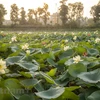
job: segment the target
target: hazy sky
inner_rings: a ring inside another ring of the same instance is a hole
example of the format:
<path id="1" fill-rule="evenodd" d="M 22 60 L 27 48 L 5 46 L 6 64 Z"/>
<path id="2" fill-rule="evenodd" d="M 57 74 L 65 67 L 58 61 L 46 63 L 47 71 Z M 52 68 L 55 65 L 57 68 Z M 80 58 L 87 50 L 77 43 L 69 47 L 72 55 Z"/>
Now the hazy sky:
<path id="1" fill-rule="evenodd" d="M 6 9 L 8 14 L 4 17 L 7 19 L 9 19 L 10 14 L 9 16 L 10 12 L 10 6 L 14 3 L 16 3 L 19 8 L 24 7 L 26 11 L 30 8 L 34 8 L 34 9 L 40 6 L 41 7 L 42 7 L 44 2 L 48 4 L 49 6 L 49 10 L 52 14 L 53 13 L 57 11 L 57 7 L 59 7 L 59 1 L 61 0 L 0 0 L 0 4 L 3 4 Z M 86 16 L 90 17 L 90 13 L 89 15 L 90 11 L 91 6 L 92 6 L 98 3 L 100 1 L 98 0 L 68 0 L 67 3 L 82 2 L 84 5 L 84 16 Z"/>

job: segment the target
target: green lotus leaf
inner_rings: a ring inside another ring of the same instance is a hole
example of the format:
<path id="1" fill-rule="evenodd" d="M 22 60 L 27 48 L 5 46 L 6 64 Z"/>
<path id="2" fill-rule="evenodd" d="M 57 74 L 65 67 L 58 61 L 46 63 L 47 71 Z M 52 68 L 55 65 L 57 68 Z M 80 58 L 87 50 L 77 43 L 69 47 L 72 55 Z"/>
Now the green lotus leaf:
<path id="1" fill-rule="evenodd" d="M 25 94 L 21 96 L 18 100 L 35 100 L 34 95 L 32 95 L 34 96 Z"/>
<path id="2" fill-rule="evenodd" d="M 53 68 L 55 69 L 52 69 L 48 72 L 46 73 L 50 76 L 54 76 L 56 74 L 57 68 Z"/>
<path id="3" fill-rule="evenodd" d="M 32 71 L 37 71 L 39 67 L 36 65 L 32 63 L 28 62 L 18 62 L 20 63 L 16 63 L 16 64 L 25 69 Z"/>
<path id="4" fill-rule="evenodd" d="M 92 49 L 87 49 L 87 53 L 92 56 L 95 56 L 99 54 L 99 51 L 97 49 L 91 48 Z"/>
<path id="5" fill-rule="evenodd" d="M 20 56 L 14 56 L 12 57 L 8 57 L 6 60 L 7 66 L 10 65 L 16 64 L 18 62 L 24 57 Z"/>
<path id="6" fill-rule="evenodd" d="M 97 69 L 89 72 L 84 72 L 78 75 L 79 78 L 86 82 L 91 83 L 96 83 L 100 82 L 100 68 Z"/>
<path id="7" fill-rule="evenodd" d="M 76 77 L 81 73 L 84 72 L 88 71 L 87 70 L 86 66 L 85 66 L 81 63 L 76 63 L 78 64 L 73 64 L 68 67 L 68 71 L 71 76 Z"/>
<path id="8" fill-rule="evenodd" d="M 86 98 L 88 99 L 86 100 L 100 100 L 100 90 L 94 92 Z"/>
<path id="9" fill-rule="evenodd" d="M 36 79 L 26 79 L 19 82 L 26 88 L 30 88 L 30 89 L 34 87 L 34 85 L 35 85 L 40 82 L 41 81 L 39 81 Z"/>
<path id="10" fill-rule="evenodd" d="M 20 82 L 16 79 L 10 78 L 12 79 L 9 79 L 5 80 L 5 86 L 12 95 L 13 96 L 17 99 L 19 99 L 20 98 L 22 94 L 24 94 L 25 91 L 24 90 L 19 83 Z"/>
<path id="11" fill-rule="evenodd" d="M 41 75 L 45 78 L 47 82 L 54 84 L 56 84 L 54 80 L 47 74 L 43 72 L 40 72 Z"/>
<path id="12" fill-rule="evenodd" d="M 40 92 L 35 93 L 36 95 L 42 98 L 49 99 L 53 99 L 58 97 L 62 94 L 64 93 L 65 89 L 62 87 L 58 87 L 54 88 L 51 88 L 48 90 Z"/>

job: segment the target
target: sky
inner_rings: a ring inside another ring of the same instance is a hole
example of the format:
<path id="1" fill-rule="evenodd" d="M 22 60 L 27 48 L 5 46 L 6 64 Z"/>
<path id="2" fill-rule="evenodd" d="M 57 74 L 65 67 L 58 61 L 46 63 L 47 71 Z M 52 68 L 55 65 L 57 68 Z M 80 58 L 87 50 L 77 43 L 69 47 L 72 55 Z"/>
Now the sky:
<path id="1" fill-rule="evenodd" d="M 10 6 L 15 3 L 16 3 L 19 8 L 24 7 L 26 11 L 31 8 L 36 9 L 38 7 L 42 7 L 44 3 L 44 2 L 48 4 L 49 6 L 49 10 L 51 14 L 57 11 L 57 10 L 59 6 L 59 1 L 61 0 L 0 0 L 0 4 L 3 4 L 5 8 L 7 11 L 7 16 L 6 14 L 5 19 L 11 19 L 9 18 L 10 14 Z M 68 3 L 81 2 L 84 4 L 84 17 L 90 17 L 90 11 L 91 7 L 99 2 L 99 0 L 68 0 L 67 3 L 68 5 Z"/>

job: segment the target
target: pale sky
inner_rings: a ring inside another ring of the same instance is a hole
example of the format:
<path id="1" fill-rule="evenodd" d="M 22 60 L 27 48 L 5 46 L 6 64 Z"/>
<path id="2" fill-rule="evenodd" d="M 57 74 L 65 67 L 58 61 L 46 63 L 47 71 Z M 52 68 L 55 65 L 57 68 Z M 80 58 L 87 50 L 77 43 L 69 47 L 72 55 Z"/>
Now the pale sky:
<path id="1" fill-rule="evenodd" d="M 10 14 L 10 6 L 15 3 L 16 3 L 19 8 L 24 7 L 26 11 L 30 8 L 34 8 L 34 9 L 40 6 L 41 8 L 43 6 L 44 2 L 48 4 L 49 6 L 49 10 L 51 13 L 51 14 L 57 11 L 57 7 L 59 7 L 59 1 L 61 0 L 0 0 L 0 4 L 3 4 L 6 9 L 8 14 L 4 17 L 7 19 L 11 19 L 9 18 Z M 90 17 L 90 10 L 91 6 L 92 6 L 98 3 L 100 1 L 98 0 L 68 0 L 67 3 L 82 2 L 84 5 L 84 17 L 87 17 L 85 16 Z"/>

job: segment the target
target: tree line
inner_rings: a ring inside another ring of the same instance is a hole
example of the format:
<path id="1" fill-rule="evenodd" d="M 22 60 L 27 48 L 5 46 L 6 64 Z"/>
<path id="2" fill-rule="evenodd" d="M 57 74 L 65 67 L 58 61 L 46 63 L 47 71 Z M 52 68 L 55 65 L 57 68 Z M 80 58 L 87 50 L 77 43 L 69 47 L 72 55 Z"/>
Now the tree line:
<path id="1" fill-rule="evenodd" d="M 10 18 L 14 25 L 18 23 L 22 25 L 28 24 L 29 25 L 35 24 L 39 24 L 39 21 L 41 17 L 43 21 L 45 25 L 46 25 L 49 15 L 50 17 L 50 12 L 48 12 L 48 4 L 44 3 L 43 7 L 39 7 L 36 9 L 28 9 L 28 12 L 26 16 L 26 10 L 25 12 L 24 7 L 20 7 L 22 8 L 20 10 L 16 4 L 11 5 L 11 9 Z"/>
<path id="2" fill-rule="evenodd" d="M 40 22 L 41 18 L 45 26 L 46 24 L 47 26 L 47 21 L 48 21 L 50 16 L 50 12 L 48 11 L 49 5 L 45 3 L 44 3 L 43 7 L 39 7 L 36 9 L 28 9 L 28 10 L 27 14 L 24 8 L 25 7 L 17 8 L 19 7 L 15 4 L 13 4 L 11 5 L 10 18 L 11 22 L 12 20 L 12 25 L 18 25 L 16 24 L 23 25 L 41 25 L 41 20 Z M 60 18 L 62 22 L 62 26 L 67 26 L 71 27 L 76 26 L 77 22 L 78 19 L 78 25 L 82 24 L 81 23 L 80 18 L 83 18 L 84 9 L 84 5 L 80 2 L 78 2 L 66 4 L 67 2 L 67 0 L 62 0 L 58 3 L 60 3 L 60 7 L 58 9 L 59 18 Z M 94 22 L 99 25 L 100 25 L 100 0 L 97 5 L 95 5 L 92 7 L 91 8 L 90 13 L 93 18 Z M 4 7 L 3 4 L 0 4 L 0 25 L 2 25 L 4 20 L 5 20 L 4 17 L 7 13 L 7 11 Z"/>

